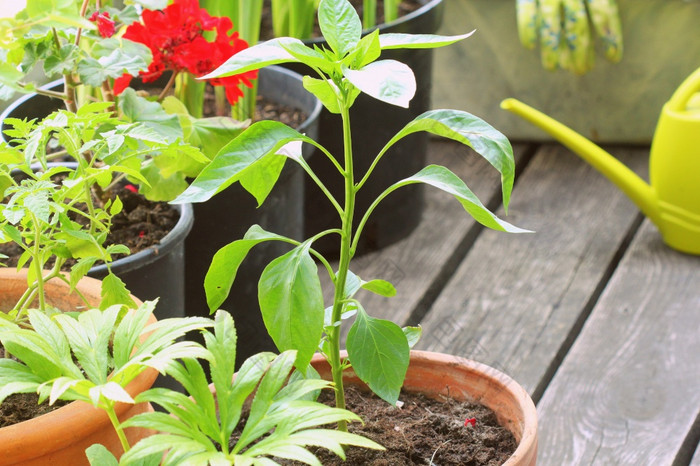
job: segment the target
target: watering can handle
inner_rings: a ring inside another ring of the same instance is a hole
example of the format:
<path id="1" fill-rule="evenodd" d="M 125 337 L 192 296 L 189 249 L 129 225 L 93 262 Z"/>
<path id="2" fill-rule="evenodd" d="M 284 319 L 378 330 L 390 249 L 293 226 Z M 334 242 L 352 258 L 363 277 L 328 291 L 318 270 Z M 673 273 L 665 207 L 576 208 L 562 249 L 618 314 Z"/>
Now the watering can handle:
<path id="1" fill-rule="evenodd" d="M 686 110 L 687 105 L 691 98 L 696 92 L 700 92 L 700 67 L 687 78 L 683 82 L 675 92 L 669 101 L 669 106 L 671 110 L 679 112 Z"/>

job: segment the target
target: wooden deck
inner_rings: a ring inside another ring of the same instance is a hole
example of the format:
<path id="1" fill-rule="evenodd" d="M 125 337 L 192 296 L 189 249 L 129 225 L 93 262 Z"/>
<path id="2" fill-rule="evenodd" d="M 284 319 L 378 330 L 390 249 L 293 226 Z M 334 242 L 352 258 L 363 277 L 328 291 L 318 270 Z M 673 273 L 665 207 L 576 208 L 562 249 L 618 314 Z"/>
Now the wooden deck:
<path id="1" fill-rule="evenodd" d="M 405 324 L 422 324 L 425 334 L 417 349 L 439 351 L 472 358 L 502 370 L 527 388 L 539 408 L 539 465 L 700 465 L 700 258 L 674 252 L 663 244 L 656 229 L 616 187 L 560 145 L 517 144 L 517 177 L 507 221 L 536 233 L 512 236 L 483 229 L 472 221 L 452 197 L 435 190 L 426 190 L 427 206 L 421 225 L 408 238 L 384 250 L 357 258 L 353 270 L 365 279 L 383 278 L 394 282 L 399 296 L 389 299 L 367 294 L 359 296 L 370 314 Z M 430 147 L 430 161 L 451 167 L 493 209 L 499 209 L 501 195 L 496 172 L 459 144 L 433 140 Z M 649 148 L 610 148 L 611 152 L 645 178 Z"/>

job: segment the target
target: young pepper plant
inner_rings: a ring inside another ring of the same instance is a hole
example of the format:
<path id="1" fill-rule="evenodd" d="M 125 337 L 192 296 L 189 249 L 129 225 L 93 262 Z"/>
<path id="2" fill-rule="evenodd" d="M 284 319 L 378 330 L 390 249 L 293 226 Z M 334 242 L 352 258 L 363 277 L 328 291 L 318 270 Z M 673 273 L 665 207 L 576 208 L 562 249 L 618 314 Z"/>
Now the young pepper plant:
<path id="1" fill-rule="evenodd" d="M 457 36 L 380 34 L 376 30 L 362 38 L 360 18 L 348 0 L 321 0 L 318 10 L 320 27 L 329 49 L 310 48 L 294 38 L 278 38 L 254 46 L 234 56 L 209 76 L 224 76 L 279 63 L 300 62 L 312 68 L 319 78 L 304 77 L 304 87 L 318 97 L 329 111 L 342 117 L 344 148 L 340 163 L 316 141 L 278 122 L 266 121 L 255 123 L 221 150 L 176 202 L 203 202 L 237 181 L 262 203 L 276 181 L 287 157 L 299 164 L 319 186 L 341 217 L 341 228 L 323 231 L 302 242 L 264 231 L 258 226 L 251 227 L 244 237 L 225 246 L 215 255 L 205 280 L 208 303 L 213 312 L 223 302 L 229 291 L 240 264 L 253 247 L 265 241 L 278 240 L 295 245 L 294 249 L 271 262 L 262 273 L 259 284 L 259 300 L 263 319 L 270 335 L 280 350 L 297 349 L 296 368 L 304 374 L 314 353 L 319 347 L 330 363 L 336 394 L 336 407 L 345 408 L 342 372 L 351 365 L 356 373 L 379 396 L 392 404 L 397 401 L 409 362 L 410 344 L 418 338 L 415 330 L 401 328 L 393 322 L 371 317 L 353 296 L 361 288 L 387 296 L 395 294 L 394 286 L 383 280 L 362 280 L 350 271 L 350 263 L 367 220 L 378 204 L 395 190 L 410 184 L 425 183 L 451 194 L 477 222 L 492 229 L 509 232 L 525 231 L 498 218 L 484 206 L 462 180 L 444 166 L 431 165 L 415 174 L 388 187 L 371 205 L 354 230 L 355 198 L 387 151 L 398 141 L 415 132 L 424 131 L 460 142 L 480 153 L 501 175 L 503 203 L 507 209 L 514 178 L 514 160 L 511 146 L 506 137 L 482 120 L 466 112 L 454 110 L 433 110 L 418 116 L 394 136 L 377 155 L 367 172 L 362 177 L 355 173 L 349 110 L 360 91 L 389 104 L 407 107 L 416 90 L 415 76 L 409 66 L 393 60 L 379 60 L 382 50 L 398 48 L 431 48 L 444 46 L 467 38 L 470 34 Z M 314 145 L 334 164 L 344 179 L 344 200 L 335 199 L 300 155 L 302 142 Z M 311 246 L 316 240 L 325 235 L 339 235 L 340 253 L 338 269 L 334 271 L 329 262 Z M 315 258 L 326 268 L 335 289 L 332 305 L 325 308 Z M 355 319 L 348 334 L 346 361 L 340 358 L 340 325 L 354 314 Z"/>

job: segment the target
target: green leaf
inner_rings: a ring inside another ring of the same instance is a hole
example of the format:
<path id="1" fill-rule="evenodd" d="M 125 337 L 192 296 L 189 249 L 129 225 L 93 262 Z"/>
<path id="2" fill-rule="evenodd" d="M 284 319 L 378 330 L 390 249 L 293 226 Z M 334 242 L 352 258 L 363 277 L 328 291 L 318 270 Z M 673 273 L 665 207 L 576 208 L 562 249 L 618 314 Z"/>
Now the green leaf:
<path id="1" fill-rule="evenodd" d="M 64 44 L 60 49 L 53 54 L 47 57 L 44 62 L 44 72 L 47 76 L 58 75 L 62 75 L 67 72 L 72 72 L 76 64 L 76 61 L 79 57 L 79 48 L 72 44 Z"/>
<path id="2" fill-rule="evenodd" d="M 100 305 L 100 309 L 104 309 L 117 304 L 124 305 L 130 308 L 135 308 L 137 307 L 130 295 L 123 281 L 117 276 L 110 272 L 102 281 L 101 295 L 102 299 Z"/>
<path id="3" fill-rule="evenodd" d="M 252 248 L 261 242 L 274 240 L 287 241 L 287 238 L 265 231 L 257 225 L 253 225 L 249 229 L 242 240 L 235 241 L 223 247 L 215 254 L 205 277 L 204 286 L 209 308 L 212 313 L 218 309 L 228 296 L 240 265 Z"/>
<path id="4" fill-rule="evenodd" d="M 110 451 L 104 446 L 100 444 L 94 444 L 85 450 L 86 455 L 90 465 L 95 466 L 118 466 L 118 461 Z"/>
<path id="5" fill-rule="evenodd" d="M 382 150 L 382 154 L 400 139 L 410 134 L 420 131 L 424 131 L 460 142 L 470 147 L 485 158 L 489 163 L 501 173 L 503 200 L 504 207 L 507 211 L 515 175 L 515 164 L 511 144 L 505 136 L 483 120 L 469 113 L 455 110 L 431 110 L 420 115 L 410 122 L 388 142 Z"/>
<path id="6" fill-rule="evenodd" d="M 155 131 L 163 137 L 169 142 L 174 142 L 183 137 L 182 129 L 177 116 L 167 114 L 158 102 L 151 102 L 137 95 L 133 89 L 127 87 L 120 96 L 119 101 L 119 107 L 125 118 L 132 122 L 141 122 L 146 126 Z"/>
<path id="7" fill-rule="evenodd" d="M 380 46 L 382 50 L 393 49 L 428 48 L 434 48 L 446 46 L 462 40 L 471 36 L 475 30 L 465 34 L 452 36 L 445 36 L 429 34 L 413 34 L 393 33 L 381 34 L 379 37 Z"/>
<path id="8" fill-rule="evenodd" d="M 301 40 L 285 37 L 283 38 L 276 38 L 260 43 L 238 52 L 213 71 L 199 78 L 203 80 L 213 78 L 230 76 L 276 64 L 301 61 L 289 53 L 285 47 L 294 44 L 304 46 Z"/>
<path id="9" fill-rule="evenodd" d="M 325 73 L 330 74 L 334 69 L 335 65 L 322 54 L 316 50 L 306 46 L 302 42 L 294 41 L 286 41 L 281 43 L 282 47 L 292 56 L 300 62 L 312 68 L 317 68 Z"/>
<path id="10" fill-rule="evenodd" d="M 384 280 L 376 279 L 362 283 L 362 288 L 372 292 L 373 293 L 386 297 L 392 297 L 396 295 L 396 290 L 394 286 L 389 282 Z"/>
<path id="11" fill-rule="evenodd" d="M 412 348 L 417 344 L 420 339 L 422 335 L 422 327 L 418 326 L 408 326 L 402 328 L 402 330 L 406 336 L 408 343 L 410 348 Z"/>
<path id="12" fill-rule="evenodd" d="M 357 48 L 342 61 L 353 69 L 359 69 L 376 60 L 380 57 L 381 53 L 379 30 L 375 29 L 360 40 Z"/>
<path id="13" fill-rule="evenodd" d="M 250 171 L 270 169 L 264 163 L 266 157 L 273 156 L 284 146 L 291 142 L 298 141 L 314 143 L 311 139 L 282 123 L 274 121 L 259 121 L 252 125 L 220 151 L 208 166 L 204 168 L 200 174 L 184 193 L 182 193 L 173 203 L 194 203 L 206 201 L 246 175 Z M 267 176 L 264 181 L 245 187 L 258 199 L 262 198 L 264 192 L 269 192 L 272 177 Z M 275 181 L 280 174 L 276 173 Z"/>
<path id="14" fill-rule="evenodd" d="M 356 47 L 361 38 L 362 26 L 361 21 L 354 7 L 346 0 L 322 0 L 318 7 L 318 20 L 322 35 L 333 51 L 342 57 Z"/>
<path id="15" fill-rule="evenodd" d="M 406 336 L 398 325 L 390 321 L 370 317 L 360 306 L 356 320 L 348 333 L 347 342 L 348 356 L 354 370 L 360 379 L 367 383 L 372 391 L 390 404 L 395 405 L 400 393 L 408 366 L 410 357 L 410 350 Z"/>
<path id="16" fill-rule="evenodd" d="M 433 186 L 454 196 L 471 216 L 479 223 L 491 229 L 513 233 L 526 233 L 531 231 L 519 228 L 499 218 L 484 206 L 476 196 L 459 177 L 443 166 L 435 165 L 430 165 L 422 170 L 414 176 L 407 178 L 397 183 L 388 189 L 388 191 L 400 186 L 417 183 L 424 183 Z"/>
<path id="17" fill-rule="evenodd" d="M 148 65 L 143 58 L 126 54 L 124 51 L 118 49 L 113 51 L 108 55 L 98 59 L 88 58 L 83 59 L 78 63 L 77 70 L 82 83 L 97 87 L 109 78 L 116 78 L 126 74 L 136 75 L 142 70 L 146 69 Z"/>
<path id="18" fill-rule="evenodd" d="M 343 74 L 352 84 L 363 92 L 381 101 L 402 107 L 407 108 L 416 91 L 416 83 L 414 73 L 406 64 L 393 60 L 380 60 L 367 65 L 358 71 L 343 66 Z"/>
<path id="19" fill-rule="evenodd" d="M 328 111 L 335 114 L 340 114 L 340 109 L 335 91 L 337 88 L 332 82 L 314 78 L 307 76 L 303 76 L 303 85 L 305 89 L 317 97 Z"/>
<path id="20" fill-rule="evenodd" d="M 309 253 L 310 243 L 306 242 L 273 261 L 264 270 L 259 281 L 258 294 L 263 319 L 270 335 L 280 351 L 292 349 L 297 350 L 296 367 L 303 372 L 308 365 L 319 343 L 323 330 L 324 312 L 323 295 L 316 264 Z"/>

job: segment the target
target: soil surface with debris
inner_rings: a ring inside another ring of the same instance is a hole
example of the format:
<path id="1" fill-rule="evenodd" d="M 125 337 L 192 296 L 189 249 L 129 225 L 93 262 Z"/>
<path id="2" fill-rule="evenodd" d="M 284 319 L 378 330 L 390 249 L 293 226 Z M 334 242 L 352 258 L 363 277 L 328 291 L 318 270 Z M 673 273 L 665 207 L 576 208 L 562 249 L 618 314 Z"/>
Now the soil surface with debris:
<path id="1" fill-rule="evenodd" d="M 478 403 L 456 401 L 452 399 L 437 401 L 421 395 L 402 393 L 400 398 L 401 408 L 395 408 L 376 396 L 351 386 L 346 388 L 346 408 L 363 418 L 364 424 L 354 423 L 349 426 L 349 431 L 367 437 L 384 446 L 386 451 L 378 451 L 353 447 L 347 450 L 347 462 L 325 450 L 319 449 L 316 453 L 323 465 L 366 466 L 434 466 L 451 465 L 474 466 L 500 466 L 510 457 L 518 446 L 512 433 L 499 425 L 493 411 Z M 318 400 L 330 405 L 334 404 L 332 392 L 326 389 Z M 296 465 L 300 463 L 278 460 L 285 465 Z"/>

